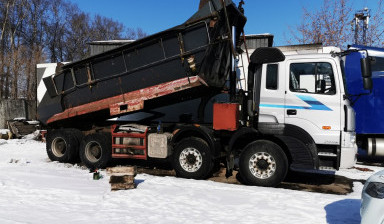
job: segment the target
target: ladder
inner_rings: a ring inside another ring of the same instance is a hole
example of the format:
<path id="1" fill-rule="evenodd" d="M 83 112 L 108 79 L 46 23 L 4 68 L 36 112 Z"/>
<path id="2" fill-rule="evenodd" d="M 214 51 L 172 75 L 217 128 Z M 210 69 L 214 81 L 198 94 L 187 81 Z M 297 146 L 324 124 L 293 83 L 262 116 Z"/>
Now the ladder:
<path id="1" fill-rule="evenodd" d="M 147 160 L 147 135 L 148 127 L 143 131 L 134 131 L 118 132 L 120 125 L 111 125 L 112 141 L 112 158 L 119 158 L 138 159 Z M 127 139 L 129 143 L 124 143 Z M 131 142 L 137 142 L 134 144 Z"/>

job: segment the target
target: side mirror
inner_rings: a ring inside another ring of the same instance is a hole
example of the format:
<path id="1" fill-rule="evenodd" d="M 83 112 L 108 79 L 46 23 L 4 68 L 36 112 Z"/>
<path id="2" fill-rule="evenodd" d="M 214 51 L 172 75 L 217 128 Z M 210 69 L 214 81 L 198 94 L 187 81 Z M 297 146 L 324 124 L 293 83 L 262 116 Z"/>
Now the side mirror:
<path id="1" fill-rule="evenodd" d="M 364 78 L 363 76 L 363 88 L 366 90 L 372 90 L 373 86 L 373 83 L 371 77 L 368 78 Z"/>
<path id="2" fill-rule="evenodd" d="M 371 61 L 369 57 L 364 58 L 360 59 L 361 69 L 362 74 L 363 78 L 370 78 L 372 76 L 371 67 Z"/>
<path id="3" fill-rule="evenodd" d="M 373 86 L 372 77 L 371 65 L 371 61 L 369 57 L 364 58 L 360 59 L 361 68 L 361 72 L 363 80 L 363 88 L 366 90 L 371 90 Z"/>

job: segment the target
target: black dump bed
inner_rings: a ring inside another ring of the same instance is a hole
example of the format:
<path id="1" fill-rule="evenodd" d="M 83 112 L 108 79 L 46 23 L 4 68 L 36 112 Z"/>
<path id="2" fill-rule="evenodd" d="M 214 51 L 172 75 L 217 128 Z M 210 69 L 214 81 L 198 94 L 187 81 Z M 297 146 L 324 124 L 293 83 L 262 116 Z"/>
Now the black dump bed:
<path id="1" fill-rule="evenodd" d="M 47 92 L 38 106 L 38 119 L 45 124 L 65 126 L 73 124 L 91 122 L 95 119 L 107 119 L 125 113 L 112 113 L 110 108 L 102 106 L 108 99 L 115 99 L 119 96 L 123 98 L 128 96 L 123 94 L 135 92 L 151 87 L 173 82 L 187 78 L 196 78 L 201 85 L 192 85 L 184 90 L 178 86 L 174 87 L 180 91 L 170 91 L 172 97 L 160 94 L 158 99 L 150 98 L 152 107 L 162 106 L 200 97 L 207 92 L 220 91 L 225 84 L 231 70 L 232 49 L 229 28 L 235 26 L 237 31 L 236 36 L 238 40 L 246 21 L 245 17 L 230 0 L 210 0 L 202 8 L 183 24 L 114 49 L 82 60 L 65 65 L 58 69 L 56 74 L 43 79 Z M 117 104 L 116 100 L 110 100 L 111 104 Z M 127 113 L 134 110 L 125 110 Z"/>

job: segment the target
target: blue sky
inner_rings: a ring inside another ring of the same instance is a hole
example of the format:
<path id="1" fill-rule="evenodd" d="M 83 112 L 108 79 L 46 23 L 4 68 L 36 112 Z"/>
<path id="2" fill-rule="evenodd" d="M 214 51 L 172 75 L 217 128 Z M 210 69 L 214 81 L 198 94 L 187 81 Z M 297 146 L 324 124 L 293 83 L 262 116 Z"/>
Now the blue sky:
<path id="1" fill-rule="evenodd" d="M 82 11 L 92 14 L 99 14 L 103 16 L 111 18 L 122 23 L 127 27 L 134 28 L 140 27 L 148 34 L 153 34 L 180 24 L 186 20 L 197 11 L 200 0 L 70 0 L 74 3 L 77 4 Z M 248 19 L 245 29 L 245 34 L 253 34 L 270 33 L 274 35 L 275 45 L 282 45 L 287 44 L 286 41 L 290 35 L 289 27 L 294 27 L 299 24 L 302 18 L 302 8 L 304 7 L 314 11 L 322 6 L 323 0 L 245 0 L 245 14 Z M 377 0 L 349 0 L 352 4 L 354 10 L 360 10 L 367 6 L 374 11 L 377 6 Z M 240 0 L 232 0 L 237 4 Z"/>

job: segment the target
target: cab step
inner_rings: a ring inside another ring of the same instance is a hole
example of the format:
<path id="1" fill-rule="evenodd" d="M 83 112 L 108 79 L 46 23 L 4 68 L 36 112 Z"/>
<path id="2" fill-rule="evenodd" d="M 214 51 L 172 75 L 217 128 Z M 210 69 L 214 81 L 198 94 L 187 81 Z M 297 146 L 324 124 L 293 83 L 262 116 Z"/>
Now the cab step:
<path id="1" fill-rule="evenodd" d="M 324 166 L 320 166 L 319 169 L 319 170 L 330 171 L 337 171 L 335 168 L 331 167 Z"/>
<path id="2" fill-rule="evenodd" d="M 337 157 L 337 154 L 328 152 L 320 152 L 319 151 L 318 156 L 325 157 Z"/>

